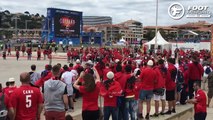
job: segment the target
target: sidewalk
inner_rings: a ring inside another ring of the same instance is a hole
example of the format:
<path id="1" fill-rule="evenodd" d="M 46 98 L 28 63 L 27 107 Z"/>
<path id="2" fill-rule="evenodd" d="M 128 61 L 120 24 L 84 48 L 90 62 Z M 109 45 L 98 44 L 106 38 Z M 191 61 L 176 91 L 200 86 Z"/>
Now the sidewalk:
<path id="1" fill-rule="evenodd" d="M 52 55 L 52 59 L 67 59 L 67 53 L 54 53 L 53 51 Z M 32 52 L 32 59 L 37 59 L 37 52 Z M 11 57 L 16 57 L 16 54 L 14 50 L 13 52 L 12 50 L 11 55 L 7 56 L 9 55 L 6 56 L 10 58 Z M 24 56 L 23 57 L 22 52 L 20 52 L 20 58 L 26 58 L 27 60 L 27 54 L 26 52 Z M 41 55 L 41 59 L 42 61 L 44 57 L 42 53 Z M 1 50 L 0 55 L 2 58 L 2 52 Z M 48 59 L 47 56 L 46 59 Z"/>

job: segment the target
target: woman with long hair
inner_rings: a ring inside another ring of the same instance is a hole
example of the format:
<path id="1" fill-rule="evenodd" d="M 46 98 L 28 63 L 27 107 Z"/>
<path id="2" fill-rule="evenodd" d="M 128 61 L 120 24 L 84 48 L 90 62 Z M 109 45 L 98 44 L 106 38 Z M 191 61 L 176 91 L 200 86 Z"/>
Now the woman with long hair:
<path id="1" fill-rule="evenodd" d="M 94 68 L 93 69 L 95 73 L 95 79 L 92 74 L 88 73 L 81 72 L 80 76 L 74 84 L 74 86 L 82 95 L 83 102 L 82 105 L 82 116 L 83 120 L 98 120 L 99 118 L 98 98 L 99 94 L 100 78 L 100 77 L 97 71 L 94 66 Z M 79 85 L 79 80 L 82 79 L 82 85 Z"/>

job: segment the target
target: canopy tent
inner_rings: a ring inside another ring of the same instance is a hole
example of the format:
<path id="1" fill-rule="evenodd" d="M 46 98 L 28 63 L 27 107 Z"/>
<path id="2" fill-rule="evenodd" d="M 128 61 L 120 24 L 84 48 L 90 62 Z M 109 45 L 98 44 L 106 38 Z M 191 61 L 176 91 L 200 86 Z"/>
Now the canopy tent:
<path id="1" fill-rule="evenodd" d="M 119 40 L 119 42 L 123 42 L 126 43 L 126 41 L 127 40 L 123 39 L 123 36 L 122 39 Z"/>
<path id="2" fill-rule="evenodd" d="M 157 35 L 157 45 L 166 45 L 171 44 L 165 40 L 162 36 L 158 30 Z M 152 40 L 144 44 L 147 45 L 154 45 L 155 43 L 156 35 Z"/>

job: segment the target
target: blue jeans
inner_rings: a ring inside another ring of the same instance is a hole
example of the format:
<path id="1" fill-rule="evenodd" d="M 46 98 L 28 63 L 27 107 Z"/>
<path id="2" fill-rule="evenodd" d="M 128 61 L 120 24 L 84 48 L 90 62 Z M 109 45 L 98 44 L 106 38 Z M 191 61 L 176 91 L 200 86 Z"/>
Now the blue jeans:
<path id="1" fill-rule="evenodd" d="M 119 110 L 118 111 L 118 120 L 127 120 L 129 119 L 125 118 L 125 112 L 126 114 L 125 110 L 126 112 L 125 103 L 125 97 L 124 96 L 120 96 L 119 98 L 118 96 L 118 101 L 119 101 L 117 105 L 118 105 Z"/>
<path id="2" fill-rule="evenodd" d="M 110 115 L 112 115 L 112 120 L 118 120 L 118 108 L 116 107 L 105 106 L 104 109 L 104 120 L 109 120 Z"/>
<path id="3" fill-rule="evenodd" d="M 135 98 L 126 98 L 125 103 L 125 118 L 128 120 L 129 120 L 129 114 L 131 119 L 131 120 L 135 120 L 136 119 L 136 115 L 137 103 L 134 99 Z"/>

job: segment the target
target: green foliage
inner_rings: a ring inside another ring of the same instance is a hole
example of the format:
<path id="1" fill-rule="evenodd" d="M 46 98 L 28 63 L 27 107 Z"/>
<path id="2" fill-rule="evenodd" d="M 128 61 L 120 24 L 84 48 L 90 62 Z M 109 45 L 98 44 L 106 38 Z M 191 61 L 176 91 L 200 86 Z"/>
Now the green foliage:
<path id="1" fill-rule="evenodd" d="M 152 40 L 153 39 L 155 35 L 155 31 L 149 30 L 148 29 L 147 34 L 144 34 L 144 38 L 146 38 L 148 40 Z"/>
<path id="2" fill-rule="evenodd" d="M 25 29 L 26 20 L 27 21 L 28 21 L 27 23 L 28 29 L 38 29 L 42 28 L 42 21 L 45 17 L 44 16 L 37 13 L 35 15 L 31 14 L 27 11 L 26 11 L 22 14 L 18 14 L 20 15 L 10 13 L 10 11 L 6 10 L 5 10 L 2 15 L 4 19 L 2 20 L 2 24 L 1 28 L 15 28 L 15 22 L 14 18 L 16 17 L 20 18 L 17 21 L 17 28 L 20 29 Z"/>

